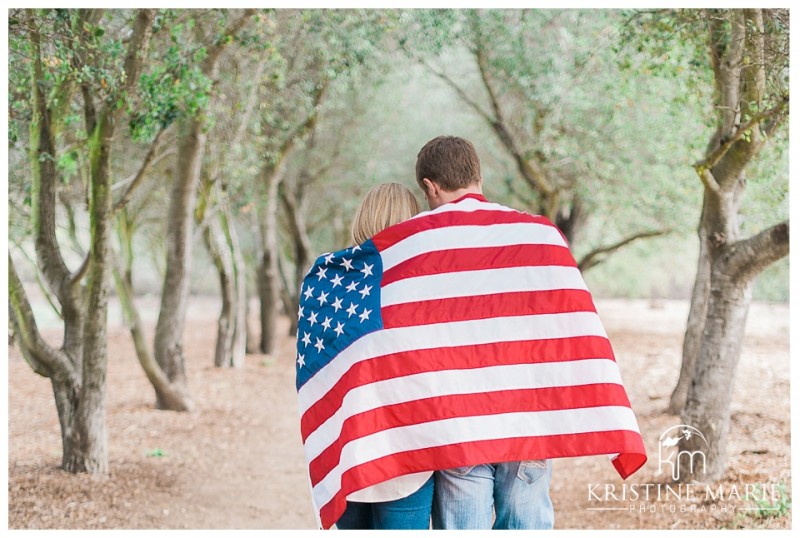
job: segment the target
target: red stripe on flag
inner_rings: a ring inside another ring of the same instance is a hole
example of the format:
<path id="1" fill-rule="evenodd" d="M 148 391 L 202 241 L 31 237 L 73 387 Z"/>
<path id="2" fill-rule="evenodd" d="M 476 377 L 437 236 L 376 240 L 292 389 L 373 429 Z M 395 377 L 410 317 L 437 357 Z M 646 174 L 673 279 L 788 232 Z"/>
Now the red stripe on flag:
<path id="1" fill-rule="evenodd" d="M 553 226 L 550 220 L 542 216 L 536 216 L 517 211 L 503 211 L 487 209 L 469 212 L 459 211 L 451 211 L 428 215 L 408 220 L 387 228 L 375 235 L 372 239 L 378 251 L 382 251 L 405 239 L 422 231 L 452 226 L 485 225 L 515 223 L 535 223 Z"/>
<path id="2" fill-rule="evenodd" d="M 433 251 L 410 258 L 387 270 L 383 273 L 381 285 L 385 286 L 389 284 L 406 278 L 451 272 L 536 266 L 560 266 L 575 267 L 576 263 L 569 250 L 563 246 L 543 244 L 522 244 L 505 247 L 487 247 Z"/>
<path id="3" fill-rule="evenodd" d="M 421 301 L 382 307 L 381 315 L 385 329 L 429 324 L 500 317 L 577 312 L 596 312 L 590 292 L 583 290 L 559 290 L 502 293 L 494 294 L 489 299 L 485 296 L 473 296 Z"/>
<path id="4" fill-rule="evenodd" d="M 459 417 L 496 415 L 507 413 L 545 411 L 603 406 L 614 406 L 631 407 L 622 385 L 604 383 L 598 384 L 498 391 L 486 393 L 460 394 L 429 398 L 391 405 L 350 416 L 343 424 L 341 432 L 336 441 L 330 445 L 308 465 L 312 484 L 315 485 L 339 464 L 342 448 L 349 442 L 375 433 L 393 428 Z"/>
<path id="5" fill-rule="evenodd" d="M 321 507 L 320 515 L 323 528 L 331 528 L 346 509 L 346 495 L 363 488 L 401 475 L 433 469 L 444 469 L 488 462 L 503 462 L 618 453 L 622 454 L 612 462 L 622 468 L 621 474 L 625 479 L 640 468 L 646 460 L 642 439 L 639 433 L 627 430 L 616 430 L 574 434 L 478 441 L 397 453 L 356 466 L 343 473 L 341 488 L 331 501 Z"/>
<path id="6" fill-rule="evenodd" d="M 301 430 L 303 441 L 320 425 L 329 419 L 339 408 L 346 394 L 354 388 L 379 381 L 419 373 L 455 369 L 466 369 L 491 366 L 569 361 L 585 359 L 604 358 L 613 360 L 614 356 L 608 339 L 597 335 L 565 338 L 495 343 L 432 349 L 422 349 L 386 355 L 362 361 L 352 366 L 331 389 L 308 409 L 301 418 Z"/>

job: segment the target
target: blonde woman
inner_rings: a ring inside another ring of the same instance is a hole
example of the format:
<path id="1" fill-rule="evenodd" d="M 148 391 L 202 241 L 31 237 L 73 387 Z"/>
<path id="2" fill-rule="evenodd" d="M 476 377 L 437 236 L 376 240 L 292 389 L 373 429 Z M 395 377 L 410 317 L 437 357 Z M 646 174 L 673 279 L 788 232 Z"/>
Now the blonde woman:
<path id="1" fill-rule="evenodd" d="M 433 490 L 433 472 L 424 472 L 398 477 L 350 494 L 347 498 L 347 508 L 335 525 L 340 529 L 429 529 Z M 384 229 L 416 215 L 421 210 L 413 192 L 399 183 L 384 183 L 376 186 L 369 190 L 356 211 L 351 230 L 354 244 L 359 245 Z"/>

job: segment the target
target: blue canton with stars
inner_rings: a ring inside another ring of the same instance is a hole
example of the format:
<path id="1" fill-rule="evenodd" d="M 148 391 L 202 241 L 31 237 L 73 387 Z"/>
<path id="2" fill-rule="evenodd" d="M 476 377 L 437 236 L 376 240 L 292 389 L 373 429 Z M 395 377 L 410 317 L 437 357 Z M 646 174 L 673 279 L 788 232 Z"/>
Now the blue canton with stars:
<path id="1" fill-rule="evenodd" d="M 296 363 L 296 385 L 298 390 L 314 375 L 357 339 L 382 328 L 380 313 L 380 285 L 382 277 L 382 263 L 380 255 L 372 241 L 349 248 L 320 256 L 304 279 L 300 292 L 300 303 L 298 314 L 297 350 Z"/>

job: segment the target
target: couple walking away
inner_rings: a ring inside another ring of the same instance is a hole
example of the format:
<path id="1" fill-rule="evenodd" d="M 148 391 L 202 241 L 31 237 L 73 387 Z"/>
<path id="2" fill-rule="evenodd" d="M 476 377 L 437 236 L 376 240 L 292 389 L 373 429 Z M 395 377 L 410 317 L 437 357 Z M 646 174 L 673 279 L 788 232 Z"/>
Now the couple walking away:
<path id="1" fill-rule="evenodd" d="M 555 519 L 549 493 L 553 458 L 606 454 L 624 480 L 646 462 L 644 445 L 609 342 L 590 295 L 561 232 L 549 220 L 489 202 L 483 195 L 479 157 L 470 141 L 457 137 L 440 136 L 426 143 L 417 156 L 416 177 L 430 210 L 421 213 L 414 193 L 396 182 L 373 187 L 361 202 L 352 224 L 353 247 L 320 256 L 304 279 L 300 292 L 296 365 L 300 423 L 316 515 L 320 528 L 370 529 L 552 529 Z"/>

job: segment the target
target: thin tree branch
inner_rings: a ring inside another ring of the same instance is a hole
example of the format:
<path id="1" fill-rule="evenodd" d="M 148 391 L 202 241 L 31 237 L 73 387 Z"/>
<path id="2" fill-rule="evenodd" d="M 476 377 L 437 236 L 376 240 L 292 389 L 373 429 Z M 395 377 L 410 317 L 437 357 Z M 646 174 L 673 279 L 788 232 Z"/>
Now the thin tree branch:
<path id="1" fill-rule="evenodd" d="M 433 74 L 442 80 L 456 92 L 465 103 L 475 110 L 476 113 L 489 124 L 493 124 L 495 120 L 487 113 L 457 84 L 445 73 L 434 68 L 427 62 L 422 59 L 417 60 Z"/>
<path id="2" fill-rule="evenodd" d="M 257 10 L 251 8 L 245 10 L 241 17 L 229 24 L 223 33 L 213 46 L 208 49 L 207 55 L 203 62 L 202 67 L 204 73 L 214 79 L 217 65 L 217 60 L 227 44 L 231 42 L 233 37 L 243 28 L 250 18 L 255 14 Z"/>
<path id="3" fill-rule="evenodd" d="M 546 197 L 555 194 L 555 189 L 537 162 L 525 158 L 516 143 L 512 135 L 507 128 L 505 123 L 497 96 L 490 82 L 487 60 L 481 43 L 476 43 L 476 48 L 474 52 L 476 61 L 481 78 L 488 95 L 496 118 L 490 124 L 498 137 L 517 163 L 519 170 L 523 177 L 532 187 L 540 192 Z"/>
<path id="4" fill-rule="evenodd" d="M 156 151 L 167 128 L 162 127 L 152 142 L 148 151 L 138 171 L 134 176 L 127 189 L 113 207 L 112 214 L 117 212 L 129 203 L 135 190 L 141 183 L 144 178 L 149 167 L 156 161 L 155 156 Z M 169 151 L 159 155 L 158 160 L 164 158 Z"/>
<path id="5" fill-rule="evenodd" d="M 606 260 L 608 255 L 633 242 L 640 239 L 655 237 L 664 235 L 670 233 L 670 229 L 657 230 L 642 232 L 630 236 L 610 245 L 597 248 L 586 254 L 577 264 L 580 271 L 584 272 Z"/>
<path id="6" fill-rule="evenodd" d="M 710 170 L 696 163 L 694 167 L 701 181 L 708 190 L 718 195 L 721 191 L 721 187 L 714 177 Z"/>
<path id="7" fill-rule="evenodd" d="M 34 268 L 35 276 L 38 284 L 41 290 L 57 317 L 61 318 L 62 316 L 59 306 L 57 304 L 57 300 L 42 278 L 41 273 L 37 268 L 35 259 L 15 240 L 11 236 L 8 240 L 12 241 L 17 248 L 31 264 Z"/>
<path id="8" fill-rule="evenodd" d="M 699 169 L 710 169 L 718 164 L 736 142 L 743 138 L 746 134 L 763 121 L 777 116 L 788 104 L 788 95 L 777 105 L 763 112 L 756 115 L 743 125 L 738 128 L 734 134 L 710 154 L 693 165 L 699 174 Z"/>

